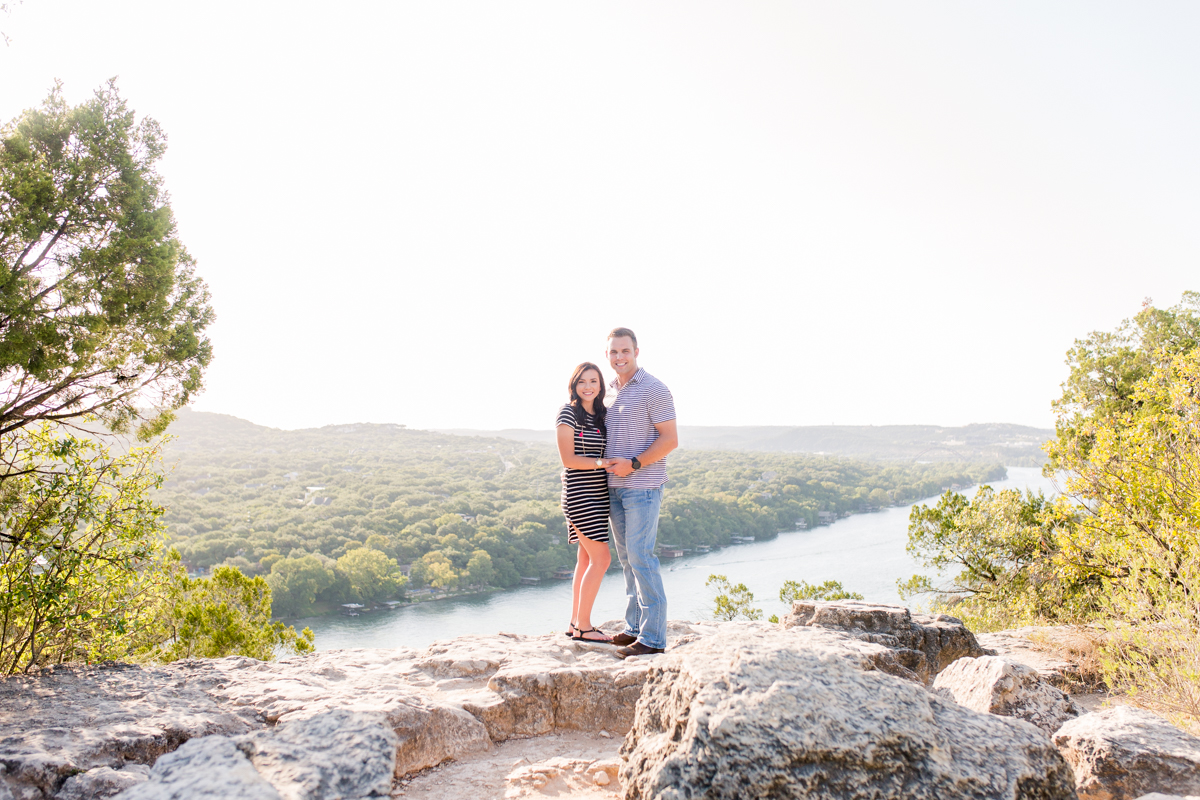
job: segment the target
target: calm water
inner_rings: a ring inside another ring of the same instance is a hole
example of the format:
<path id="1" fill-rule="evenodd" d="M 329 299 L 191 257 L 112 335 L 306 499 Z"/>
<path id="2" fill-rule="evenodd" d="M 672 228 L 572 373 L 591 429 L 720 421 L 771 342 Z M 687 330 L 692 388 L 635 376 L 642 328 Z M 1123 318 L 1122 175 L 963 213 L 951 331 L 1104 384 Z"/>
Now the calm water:
<path id="1" fill-rule="evenodd" d="M 711 594 L 704 584 L 709 574 L 718 573 L 749 586 L 765 616 L 787 613 L 777 594 L 785 580 L 803 580 L 816 584 L 832 578 L 874 602 L 900 603 L 895 582 L 921 571 L 905 551 L 910 507 L 898 507 L 870 514 L 859 514 L 813 530 L 782 533 L 774 540 L 733 546 L 712 553 L 663 561 L 663 579 L 669 603 L 668 618 L 697 619 L 709 616 Z M 356 618 L 333 616 L 300 621 L 314 630 L 318 650 L 353 648 L 425 647 L 434 641 L 466 634 L 508 632 L 535 634 L 564 629 L 570 613 L 571 582 L 550 580 L 538 586 L 518 588 L 481 595 L 427 602 L 390 611 L 375 611 Z M 619 569 L 606 574 L 592 617 L 596 623 L 624 616 L 625 603 L 623 580 Z M 1054 486 L 1035 468 L 1008 468 L 1009 479 L 992 484 L 995 489 L 1026 488 L 1054 493 Z"/>

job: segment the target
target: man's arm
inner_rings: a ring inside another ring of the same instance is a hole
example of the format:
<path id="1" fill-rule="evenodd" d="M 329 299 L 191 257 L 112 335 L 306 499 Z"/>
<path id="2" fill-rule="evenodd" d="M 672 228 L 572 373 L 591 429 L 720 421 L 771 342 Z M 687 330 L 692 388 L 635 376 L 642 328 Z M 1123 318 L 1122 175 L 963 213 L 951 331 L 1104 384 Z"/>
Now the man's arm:
<path id="1" fill-rule="evenodd" d="M 649 448 L 637 457 L 639 462 L 643 467 L 661 460 L 678 447 L 677 420 L 669 420 L 664 422 L 653 424 L 659 436 Z M 632 464 L 630 459 L 613 459 L 613 463 L 607 470 L 619 477 L 625 477 L 634 472 Z"/>

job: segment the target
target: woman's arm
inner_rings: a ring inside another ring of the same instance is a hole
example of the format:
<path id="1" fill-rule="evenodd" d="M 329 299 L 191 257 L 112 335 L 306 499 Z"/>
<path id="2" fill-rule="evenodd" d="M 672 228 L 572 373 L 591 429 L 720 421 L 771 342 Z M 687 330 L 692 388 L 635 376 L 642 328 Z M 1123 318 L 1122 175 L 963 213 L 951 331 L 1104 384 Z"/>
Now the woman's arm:
<path id="1" fill-rule="evenodd" d="M 591 458 L 574 454 L 574 428 L 564 423 L 557 426 L 557 446 L 563 466 L 571 469 L 586 470 L 593 470 L 604 469 L 604 466 L 597 466 L 595 458 Z M 605 461 L 605 466 L 609 462 Z"/>

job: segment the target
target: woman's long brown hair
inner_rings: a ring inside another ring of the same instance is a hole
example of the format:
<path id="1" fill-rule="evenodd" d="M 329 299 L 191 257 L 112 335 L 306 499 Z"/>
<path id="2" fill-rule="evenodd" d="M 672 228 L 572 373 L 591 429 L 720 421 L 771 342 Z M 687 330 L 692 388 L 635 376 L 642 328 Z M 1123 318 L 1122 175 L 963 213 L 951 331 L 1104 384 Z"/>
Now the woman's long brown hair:
<path id="1" fill-rule="evenodd" d="M 577 427 L 582 427 L 585 413 L 581 400 L 577 392 L 577 384 L 587 370 L 595 370 L 599 378 L 599 391 L 593 402 L 593 413 L 597 426 L 602 434 L 606 433 L 605 420 L 607 409 L 603 402 L 605 398 L 606 390 L 604 383 L 603 374 L 597 366 L 590 362 L 583 362 L 575 368 L 568 385 L 570 403 L 574 412 Z"/>

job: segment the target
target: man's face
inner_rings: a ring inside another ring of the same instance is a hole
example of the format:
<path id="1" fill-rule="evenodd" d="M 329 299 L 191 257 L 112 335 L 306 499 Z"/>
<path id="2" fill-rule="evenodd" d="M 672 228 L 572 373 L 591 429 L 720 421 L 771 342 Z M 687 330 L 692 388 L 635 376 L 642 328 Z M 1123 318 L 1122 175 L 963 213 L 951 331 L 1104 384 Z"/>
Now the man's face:
<path id="1" fill-rule="evenodd" d="M 614 371 L 620 376 L 630 376 L 637 371 L 637 357 L 639 350 L 634 347 L 633 340 L 627 336 L 608 339 L 607 358 Z"/>

